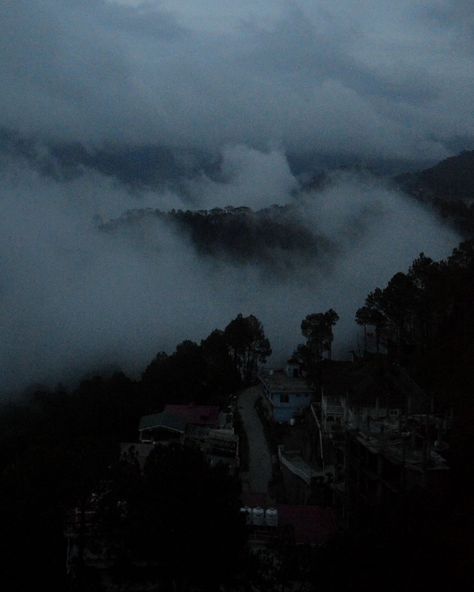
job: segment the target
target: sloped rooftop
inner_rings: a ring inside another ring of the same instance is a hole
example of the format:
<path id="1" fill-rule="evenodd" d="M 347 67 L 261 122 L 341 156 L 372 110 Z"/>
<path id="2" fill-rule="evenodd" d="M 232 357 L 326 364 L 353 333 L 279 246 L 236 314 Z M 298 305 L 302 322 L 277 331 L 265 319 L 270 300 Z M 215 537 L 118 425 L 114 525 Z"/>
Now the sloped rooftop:
<path id="1" fill-rule="evenodd" d="M 161 413 L 148 415 L 144 416 L 140 419 L 139 430 L 157 428 L 161 427 L 178 431 L 184 432 L 187 425 L 193 425 L 213 427 L 219 425 L 219 407 L 215 406 L 190 405 L 166 405 Z"/>
<path id="2" fill-rule="evenodd" d="M 313 389 L 308 384 L 305 378 L 288 376 L 284 370 L 267 370 L 266 372 L 262 372 L 259 377 L 262 382 L 268 387 L 270 391 L 283 392 L 313 392 Z"/>

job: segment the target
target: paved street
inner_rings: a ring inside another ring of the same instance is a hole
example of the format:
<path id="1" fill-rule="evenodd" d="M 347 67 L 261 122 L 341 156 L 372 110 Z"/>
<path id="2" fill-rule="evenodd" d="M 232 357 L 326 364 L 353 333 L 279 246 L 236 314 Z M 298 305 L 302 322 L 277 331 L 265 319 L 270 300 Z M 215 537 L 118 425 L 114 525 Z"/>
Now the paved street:
<path id="1" fill-rule="evenodd" d="M 260 419 L 255 409 L 255 403 L 261 393 L 261 388 L 257 386 L 243 390 L 239 396 L 239 409 L 244 427 L 247 434 L 249 447 L 249 467 L 248 484 L 249 490 L 253 493 L 267 494 L 268 484 L 272 476 L 272 463 L 271 454 L 267 445 Z"/>

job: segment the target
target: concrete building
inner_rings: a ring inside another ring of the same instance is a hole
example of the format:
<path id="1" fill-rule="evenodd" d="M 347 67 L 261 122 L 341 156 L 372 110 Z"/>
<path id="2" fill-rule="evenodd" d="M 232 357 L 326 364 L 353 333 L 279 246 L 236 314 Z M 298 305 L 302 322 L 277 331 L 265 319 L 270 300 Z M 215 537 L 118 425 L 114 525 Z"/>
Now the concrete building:
<path id="1" fill-rule="evenodd" d="M 360 520 L 376 519 L 393 511 L 393 520 L 397 520 L 396 510 L 407 495 L 442 495 L 449 467 L 441 453 L 446 446 L 444 438 L 449 426 L 448 418 L 433 413 L 432 402 L 402 368 L 381 359 L 374 362 L 342 363 L 323 363 L 320 370 L 320 401 L 312 406 L 315 432 L 314 443 L 316 457 L 320 459 L 321 468 L 332 475 L 329 485 L 333 493 L 333 504 L 340 509 L 345 523 L 350 525 Z"/>

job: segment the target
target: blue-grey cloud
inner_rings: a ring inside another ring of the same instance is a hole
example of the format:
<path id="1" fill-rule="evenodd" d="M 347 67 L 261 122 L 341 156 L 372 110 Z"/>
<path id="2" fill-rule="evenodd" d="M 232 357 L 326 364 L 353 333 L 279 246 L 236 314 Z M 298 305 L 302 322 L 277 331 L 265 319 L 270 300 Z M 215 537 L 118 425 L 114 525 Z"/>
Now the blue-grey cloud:
<path id="1" fill-rule="evenodd" d="M 474 90 L 473 47 L 467 42 L 472 21 L 467 3 L 461 2 L 367 0 L 363 2 L 312 0 L 244 2 L 199 2 L 75 0 L 19 0 L 3 3 L 0 12 L 0 84 L 0 125 L 55 138 L 96 143 L 150 143 L 220 150 L 224 144 L 243 143 L 258 148 L 281 145 L 285 150 L 420 159 L 446 157 L 453 137 L 474 137 L 474 117 L 471 107 Z"/>

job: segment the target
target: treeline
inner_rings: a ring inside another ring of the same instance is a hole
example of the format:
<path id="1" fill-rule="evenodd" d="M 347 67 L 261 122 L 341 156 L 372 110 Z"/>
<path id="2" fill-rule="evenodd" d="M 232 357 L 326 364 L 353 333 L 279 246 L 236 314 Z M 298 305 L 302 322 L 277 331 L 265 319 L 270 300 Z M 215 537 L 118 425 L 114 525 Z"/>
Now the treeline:
<path id="1" fill-rule="evenodd" d="M 422 254 L 414 261 L 407 273 L 396 273 L 384 289 L 377 288 L 368 295 L 364 306 L 357 311 L 356 320 L 361 326 L 374 328 L 376 350 L 385 350 L 387 355 L 408 368 L 419 382 L 434 395 L 439 403 L 462 408 L 463 404 L 470 404 L 466 397 L 472 387 L 472 371 L 474 340 L 474 239 L 461 243 L 446 260 L 437 262 Z"/>
<path id="2" fill-rule="evenodd" d="M 392 364 L 404 366 L 432 401 L 431 408 L 433 413 L 441 412 L 452 419 L 452 427 L 447 437 L 449 447 L 442 452 L 449 465 L 449 479 L 441 499 L 429 491 L 413 490 L 401 500 L 399 520 L 389 528 L 382 520 L 379 527 L 369 522 L 350 532 L 343 533 L 324 549 L 317 550 L 311 562 L 310 578 L 316 587 L 326 585 L 339 590 L 377 590 L 382 580 L 387 590 L 413 589 L 420 585 L 435 590 L 453 587 L 461 589 L 471 582 L 474 575 L 474 560 L 472 554 L 472 534 L 474 526 L 474 406 L 473 390 L 474 345 L 474 239 L 461 243 L 446 260 L 434 261 L 422 253 L 412 264 L 406 273 L 400 272 L 394 275 L 384 288 L 376 288 L 368 294 L 365 303 L 356 313 L 356 321 L 364 330 L 364 355 L 357 363 L 382 368 Z M 301 365 L 310 381 L 317 384 L 321 359 L 330 357 L 334 326 L 338 319 L 337 312 L 330 310 L 309 315 L 301 323 L 302 334 L 307 340 L 293 353 L 293 360 Z M 342 562 L 345 570 L 336 569 Z"/>
<path id="3" fill-rule="evenodd" d="M 30 589 L 32 582 L 43 583 L 52 591 L 68 589 L 65 574 L 64 522 L 67 509 L 89 495 L 118 459 L 120 441 L 136 441 L 140 415 L 160 411 L 165 403 L 203 402 L 223 405 L 236 389 L 255 380 L 257 366 L 272 352 L 260 321 L 253 316 L 238 315 L 224 330 L 215 330 L 199 344 L 188 341 L 181 343 L 171 355 L 159 353 L 146 369 L 139 381 L 133 381 L 121 372 L 109 377 L 98 376 L 83 381 L 72 393 L 61 387 L 51 390 L 40 388 L 27 396 L 2 405 L 0 411 L 0 521 L 2 525 L 0 586 L 10 591 Z"/>
<path id="4" fill-rule="evenodd" d="M 422 254 L 414 261 L 407 273 L 397 273 L 383 289 L 377 288 L 368 295 L 364 306 L 357 311 L 357 323 L 374 332 L 375 347 L 384 352 L 384 358 L 405 366 L 431 399 L 433 411 L 451 412 L 453 420 L 448 439 L 449 449 L 443 452 L 450 468 L 450 485 L 441 501 L 432 505 L 429 493 L 418 500 L 412 499 L 400 519 L 400 531 L 392 533 L 385 542 L 379 533 L 359 538 L 355 532 L 345 551 L 356 558 L 375 547 L 379 553 L 375 569 L 379 574 L 394 572 L 394 560 L 398 563 L 393 578 L 394 589 L 421 582 L 433 589 L 444 589 L 447 585 L 460 589 L 473 579 L 474 563 L 472 552 L 472 533 L 474 526 L 474 410 L 473 386 L 474 350 L 474 239 L 461 243 L 446 260 L 436 262 Z M 410 537 L 402 525 L 410 524 Z M 357 577 L 364 580 L 363 573 Z"/>
<path id="5" fill-rule="evenodd" d="M 165 215 L 174 224 L 189 236 L 200 253 L 219 257 L 242 263 L 253 262 L 262 262 L 278 266 L 282 264 L 282 253 L 288 253 L 297 258 L 311 254 L 315 255 L 321 246 L 321 241 L 307 228 L 291 217 L 288 208 L 275 208 L 253 213 L 242 209 L 208 213 L 204 214 L 187 211 L 179 211 Z M 287 266 L 292 264 L 291 258 L 286 257 L 284 262 Z"/>
<path id="6" fill-rule="evenodd" d="M 172 210 L 168 212 L 157 210 L 145 210 L 131 211 L 120 218 L 103 226 L 105 230 L 111 232 L 123 225 L 139 224 L 150 217 L 156 217 L 170 224 L 190 239 L 197 251 L 202 255 L 230 262 L 241 264 L 256 263 L 263 264 L 275 271 L 283 271 L 301 267 L 306 262 L 314 261 L 317 256 L 333 248 L 328 239 L 312 231 L 293 215 L 291 206 L 275 206 L 256 211 L 246 207 L 237 207 L 215 208 L 211 210 Z"/>

